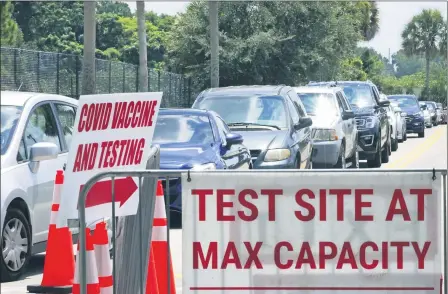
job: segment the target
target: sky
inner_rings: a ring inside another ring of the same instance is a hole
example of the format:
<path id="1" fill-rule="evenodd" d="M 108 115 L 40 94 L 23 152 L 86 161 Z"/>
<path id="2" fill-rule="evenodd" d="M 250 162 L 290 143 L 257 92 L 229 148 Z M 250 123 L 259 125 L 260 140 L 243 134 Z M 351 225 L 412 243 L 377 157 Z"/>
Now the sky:
<path id="1" fill-rule="evenodd" d="M 389 57 L 389 49 L 392 54 L 401 49 L 401 33 L 407 23 L 411 20 L 413 16 L 419 13 L 424 9 L 439 9 L 446 20 L 447 16 L 447 2 L 436 2 L 426 1 L 416 2 L 402 1 L 400 2 L 378 2 L 380 23 L 380 29 L 374 39 L 369 42 L 359 44 L 361 45 L 373 48 L 385 57 Z M 180 2 L 145 2 L 145 10 L 152 10 L 157 13 L 163 13 L 173 15 L 185 11 L 188 4 L 188 1 Z M 127 2 L 133 12 L 136 6 L 135 2 Z"/>

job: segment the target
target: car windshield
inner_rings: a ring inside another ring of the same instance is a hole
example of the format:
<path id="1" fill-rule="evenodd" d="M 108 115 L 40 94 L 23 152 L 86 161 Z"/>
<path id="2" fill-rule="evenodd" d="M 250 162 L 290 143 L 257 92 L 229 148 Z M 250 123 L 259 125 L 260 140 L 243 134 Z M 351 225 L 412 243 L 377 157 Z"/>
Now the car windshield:
<path id="1" fill-rule="evenodd" d="M 153 144 L 165 145 L 186 145 L 199 146 L 214 143 L 214 138 L 213 133 L 209 118 L 207 115 L 197 115 L 175 114 L 160 114 L 157 121 L 153 139 Z"/>
<path id="2" fill-rule="evenodd" d="M 333 95 L 326 93 L 298 93 L 299 96 L 306 110 L 309 115 L 321 116 L 330 115 L 337 115 L 338 111 L 338 107 L 337 106 Z"/>
<path id="3" fill-rule="evenodd" d="M 10 106 L 2 105 L 1 108 L 1 154 L 4 155 L 8 149 L 11 140 L 22 111 L 22 107 L 14 106 Z"/>
<path id="4" fill-rule="evenodd" d="M 353 84 L 355 85 L 337 85 L 341 87 L 342 87 L 345 94 L 350 104 L 355 106 L 359 108 L 367 107 L 371 107 L 377 104 L 375 102 L 369 85 L 357 84 Z"/>
<path id="5" fill-rule="evenodd" d="M 220 97 L 209 97 L 200 102 L 198 108 L 211 110 L 217 112 L 228 125 L 239 123 L 273 126 L 280 128 L 287 128 L 287 115 L 285 105 L 282 96 L 228 96 L 224 97 Z"/>
<path id="6" fill-rule="evenodd" d="M 416 98 L 409 96 L 388 96 L 388 99 L 396 102 L 397 104 L 398 102 L 399 107 L 403 109 L 410 109 L 416 111 L 420 111 L 419 103 L 418 103 Z M 420 104 L 420 106 L 424 105 L 426 104 Z"/>

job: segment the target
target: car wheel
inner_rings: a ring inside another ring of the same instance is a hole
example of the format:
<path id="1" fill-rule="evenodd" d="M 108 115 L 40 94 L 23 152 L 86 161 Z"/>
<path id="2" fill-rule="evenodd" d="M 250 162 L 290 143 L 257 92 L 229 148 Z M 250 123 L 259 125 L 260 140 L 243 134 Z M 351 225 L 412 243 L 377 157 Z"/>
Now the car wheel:
<path id="1" fill-rule="evenodd" d="M 404 130 L 403 141 L 407 141 L 407 132 L 408 131 Z"/>
<path id="2" fill-rule="evenodd" d="M 382 153 L 381 155 L 382 163 L 388 163 L 389 161 L 389 157 L 391 153 L 391 148 L 390 137 L 389 140 L 386 141 L 384 148 L 381 153 Z"/>
<path id="3" fill-rule="evenodd" d="M 422 132 L 418 133 L 418 137 L 421 138 L 425 137 L 425 131 L 423 130 Z"/>
<path id="4" fill-rule="evenodd" d="M 338 161 L 337 162 L 334 167 L 334 168 L 345 169 L 347 168 L 346 164 L 345 153 L 345 148 L 344 144 L 341 144 L 339 155 Z"/>
<path id="5" fill-rule="evenodd" d="M 368 160 L 367 159 L 367 164 L 369 168 L 377 168 L 381 167 L 382 163 L 382 159 L 381 144 L 381 139 L 378 139 L 377 142 L 376 153 L 374 159 Z M 381 138 L 381 133 L 380 133 L 378 138 Z"/>
<path id="6" fill-rule="evenodd" d="M 351 158 L 350 157 L 351 167 L 353 169 L 359 169 L 359 153 L 356 149 L 355 151 Z"/>
<path id="7" fill-rule="evenodd" d="M 392 142 L 391 151 L 395 151 L 394 152 L 398 150 L 398 139 L 392 139 Z"/>
<path id="8" fill-rule="evenodd" d="M 13 208 L 7 210 L 2 233 L 1 246 L 2 257 L 0 262 L 1 264 L 1 281 L 4 282 L 17 280 L 23 273 L 25 271 L 31 255 L 31 229 L 28 221 L 22 212 L 18 209 Z"/>

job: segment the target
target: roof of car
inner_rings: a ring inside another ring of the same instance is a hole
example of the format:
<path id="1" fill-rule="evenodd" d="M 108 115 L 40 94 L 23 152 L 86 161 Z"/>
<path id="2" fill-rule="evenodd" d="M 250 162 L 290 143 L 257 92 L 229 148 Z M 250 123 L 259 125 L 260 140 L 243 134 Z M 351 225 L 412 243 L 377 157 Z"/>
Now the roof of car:
<path id="1" fill-rule="evenodd" d="M 191 115 L 208 115 L 210 111 L 202 109 L 182 108 L 161 108 L 160 110 L 160 114 L 172 115 L 176 114 Z"/>
<path id="2" fill-rule="evenodd" d="M 246 94 L 263 95 L 277 95 L 281 88 L 286 87 L 283 85 L 279 85 L 275 86 L 269 85 L 253 85 L 249 86 L 232 86 L 228 87 L 212 88 L 204 91 L 202 95 L 209 96 L 220 96 L 224 94 L 229 95 L 242 95 Z"/>
<path id="3" fill-rule="evenodd" d="M 399 97 L 397 98 L 401 97 L 405 98 L 406 97 L 410 97 L 417 98 L 415 95 L 411 94 L 391 94 L 393 95 L 388 95 L 388 97 Z"/>
<path id="4" fill-rule="evenodd" d="M 337 91 L 341 91 L 343 90 L 339 87 L 313 87 L 304 86 L 300 87 L 296 87 L 292 88 L 298 93 L 300 92 L 315 93 L 334 93 Z"/>
<path id="5" fill-rule="evenodd" d="M 310 82 L 309 85 L 325 85 L 334 84 L 336 87 L 338 84 L 347 85 L 372 85 L 372 82 L 368 81 L 323 81 L 321 82 Z"/>
<path id="6" fill-rule="evenodd" d="M 47 98 L 47 100 L 59 100 L 71 103 L 77 105 L 77 100 L 72 98 L 60 95 L 41 93 L 31 92 L 9 91 L 1 91 L 0 96 L 1 94 L 1 105 L 24 106 L 30 99 L 34 99 Z"/>

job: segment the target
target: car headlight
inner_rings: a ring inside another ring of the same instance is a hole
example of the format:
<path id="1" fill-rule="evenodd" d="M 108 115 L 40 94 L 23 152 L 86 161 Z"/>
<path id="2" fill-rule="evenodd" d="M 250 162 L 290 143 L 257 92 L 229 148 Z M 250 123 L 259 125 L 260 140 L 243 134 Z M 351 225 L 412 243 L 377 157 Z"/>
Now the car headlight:
<path id="1" fill-rule="evenodd" d="M 375 117 L 366 117 L 365 119 L 366 123 L 365 127 L 368 128 L 373 128 L 375 124 Z"/>
<path id="2" fill-rule="evenodd" d="M 291 153 L 289 149 L 271 149 L 273 150 L 268 150 L 265 156 L 264 161 L 267 162 L 272 162 L 284 160 L 290 157 Z"/>
<path id="3" fill-rule="evenodd" d="M 338 136 L 337 135 L 336 130 L 332 129 L 314 129 L 313 134 L 313 140 L 318 141 L 333 141 L 338 140 Z"/>
<path id="4" fill-rule="evenodd" d="M 416 112 L 418 113 L 414 113 L 413 116 L 417 118 L 418 118 L 423 116 L 421 112 Z"/>
<path id="5" fill-rule="evenodd" d="M 191 170 L 196 171 L 203 171 L 212 170 L 216 170 L 216 165 L 213 163 L 205 163 L 207 164 L 196 165 L 191 168 Z"/>

